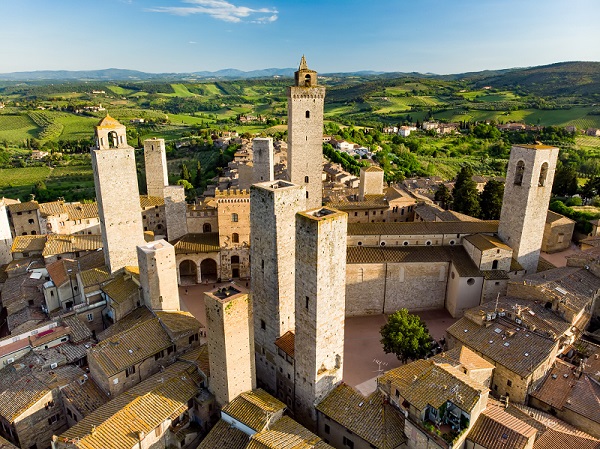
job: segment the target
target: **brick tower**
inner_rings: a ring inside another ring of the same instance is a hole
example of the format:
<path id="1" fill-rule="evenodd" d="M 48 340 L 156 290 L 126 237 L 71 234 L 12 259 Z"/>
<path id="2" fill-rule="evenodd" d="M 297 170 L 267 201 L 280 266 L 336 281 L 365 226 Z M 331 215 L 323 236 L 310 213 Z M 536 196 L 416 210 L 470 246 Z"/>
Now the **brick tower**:
<path id="1" fill-rule="evenodd" d="M 317 84 L 317 72 L 309 69 L 303 55 L 299 68 L 295 73 L 295 85 L 288 87 L 287 95 L 288 99 L 288 177 L 291 182 L 306 187 L 307 208 L 316 208 L 322 205 L 322 157 L 323 120 L 325 88 Z"/>
<path id="2" fill-rule="evenodd" d="M 127 144 L 126 135 L 126 127 L 108 115 L 96 126 L 96 146 L 91 149 L 91 156 L 103 244 L 103 248 L 106 264 L 112 274 L 124 266 L 137 266 L 137 255 L 136 246 L 144 244 L 143 227 L 140 209 L 140 204 L 134 148 Z"/>
<path id="3" fill-rule="evenodd" d="M 346 259 L 347 214 L 333 209 L 324 207 L 314 210 L 298 213 L 296 217 L 295 330 L 295 417 L 308 428 L 315 428 L 316 418 L 315 405 L 342 381 L 343 367 L 345 303 Z"/>
<path id="4" fill-rule="evenodd" d="M 559 148 L 539 144 L 535 145 L 516 145 L 512 147 L 509 160 L 498 233 L 501 239 L 513 249 L 513 256 L 529 274 L 537 272 L 537 267 L 557 160 Z"/>
<path id="5" fill-rule="evenodd" d="M 295 292 L 294 288 L 295 276 L 295 213 L 305 210 L 305 188 L 285 181 L 274 181 L 251 186 L 250 210 L 251 234 L 250 238 L 251 262 L 251 273 L 253 296 L 256 358 L 257 376 L 261 386 L 273 394 L 276 390 L 276 363 L 277 351 L 275 340 L 289 330 L 294 330 Z"/>
<path id="6" fill-rule="evenodd" d="M 205 294 L 205 300 L 210 374 L 209 389 L 215 396 L 217 403 L 222 406 L 228 403 L 239 394 L 256 388 L 256 379 L 253 342 L 252 308 L 248 292 L 238 286 L 232 286 L 215 289 Z"/>

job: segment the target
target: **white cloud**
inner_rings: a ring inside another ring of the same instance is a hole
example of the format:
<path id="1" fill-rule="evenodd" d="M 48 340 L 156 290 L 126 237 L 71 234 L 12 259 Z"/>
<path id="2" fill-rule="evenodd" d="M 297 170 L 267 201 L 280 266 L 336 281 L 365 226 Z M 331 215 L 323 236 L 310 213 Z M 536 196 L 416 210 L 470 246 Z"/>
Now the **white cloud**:
<path id="1" fill-rule="evenodd" d="M 198 42 L 194 41 L 190 41 L 187 43 L 191 44 L 195 44 Z"/>
<path id="2" fill-rule="evenodd" d="M 191 6 L 156 7 L 147 11 L 165 13 L 174 15 L 185 16 L 196 14 L 206 14 L 216 19 L 228 22 L 241 22 L 245 21 L 253 23 L 270 23 L 276 21 L 278 17 L 278 11 L 273 8 L 263 8 L 255 9 L 243 6 L 237 6 L 224 0 L 183 0 L 183 2 Z M 257 15 L 261 17 L 253 18 Z M 265 17 L 264 14 L 270 14 Z"/>

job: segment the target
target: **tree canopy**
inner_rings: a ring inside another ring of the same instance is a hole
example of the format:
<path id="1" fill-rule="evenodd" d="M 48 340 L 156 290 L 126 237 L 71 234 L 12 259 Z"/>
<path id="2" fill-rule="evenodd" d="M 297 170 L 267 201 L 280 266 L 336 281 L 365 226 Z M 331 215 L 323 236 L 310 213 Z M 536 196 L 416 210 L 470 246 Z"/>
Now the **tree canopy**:
<path id="1" fill-rule="evenodd" d="M 501 182 L 493 180 L 489 180 L 485 185 L 483 190 L 480 195 L 480 205 L 481 211 L 480 218 L 487 220 L 499 220 L 501 211 L 504 191 L 504 186 Z"/>
<path id="2" fill-rule="evenodd" d="M 453 210 L 473 217 L 479 217 L 481 212 L 479 200 L 479 195 L 476 182 L 472 180 L 473 174 L 472 168 L 468 165 L 464 165 L 461 169 L 457 176 L 457 179 L 452 193 L 453 199 Z"/>
<path id="3" fill-rule="evenodd" d="M 380 332 L 382 339 L 380 340 L 386 353 L 393 353 L 403 362 L 424 358 L 431 348 L 432 340 L 426 325 L 418 315 L 411 314 L 404 308 L 397 311 L 388 317 L 388 322 L 381 328 Z"/>

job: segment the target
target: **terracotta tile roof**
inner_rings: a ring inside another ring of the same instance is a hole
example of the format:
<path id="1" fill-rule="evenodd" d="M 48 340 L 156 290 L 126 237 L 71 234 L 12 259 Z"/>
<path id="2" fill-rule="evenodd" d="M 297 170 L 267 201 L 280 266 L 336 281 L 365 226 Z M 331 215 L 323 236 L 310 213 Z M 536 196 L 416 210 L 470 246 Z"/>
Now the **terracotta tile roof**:
<path id="1" fill-rule="evenodd" d="M 592 438 L 588 434 L 550 414 L 531 407 L 516 403 L 512 403 L 506 410 L 506 412 L 514 416 L 527 423 L 538 430 L 538 436 L 549 429 L 554 431 L 586 438 Z"/>
<path id="2" fill-rule="evenodd" d="M 103 340 L 97 345 L 90 349 L 88 355 L 88 359 L 94 359 L 105 375 L 109 377 L 118 373 L 124 370 L 128 367 L 136 364 L 171 346 L 172 342 L 167 333 L 160 324 L 158 318 L 153 318 Z"/>
<path id="3" fill-rule="evenodd" d="M 503 270 L 482 270 L 483 275 L 486 280 L 509 280 L 510 278 L 509 273 Z"/>
<path id="4" fill-rule="evenodd" d="M 512 253 L 512 249 L 498 238 L 497 237 L 481 234 L 473 234 L 463 238 L 468 241 L 479 250 L 484 251 L 494 249 L 501 249 L 509 251 Z"/>
<path id="5" fill-rule="evenodd" d="M 523 144 L 516 144 L 512 146 L 514 146 L 524 148 L 534 149 L 538 150 L 545 149 L 558 149 L 555 147 L 546 145 L 538 143 L 536 144 L 529 144 L 531 145 Z"/>
<path id="6" fill-rule="evenodd" d="M 92 336 L 92 333 L 88 326 L 86 326 L 76 315 L 72 315 L 62 319 L 63 324 L 69 327 L 70 330 L 71 340 L 75 344 L 89 340 Z"/>
<path id="7" fill-rule="evenodd" d="M 349 264 L 419 262 L 452 262 L 460 276 L 465 276 L 482 277 L 483 275 L 468 255 L 462 246 L 451 247 L 441 246 L 394 246 L 378 247 L 352 246 L 347 248 L 347 263 Z"/>
<path id="8" fill-rule="evenodd" d="M 293 331 L 288 331 L 280 337 L 275 341 L 275 345 L 282 350 L 289 356 L 294 359 L 295 351 L 295 335 Z"/>
<path id="9" fill-rule="evenodd" d="M 510 271 L 523 271 L 524 269 L 520 263 L 514 258 L 511 259 Z"/>
<path id="10" fill-rule="evenodd" d="M 137 307 L 124 317 L 98 334 L 98 340 L 101 341 L 114 336 L 129 329 L 154 318 L 154 316 L 150 310 L 146 306 L 142 305 L 141 307 Z"/>
<path id="11" fill-rule="evenodd" d="M 553 367 L 542 384 L 534 391 L 530 393 L 530 396 L 555 408 L 561 410 L 566 402 L 573 387 L 575 386 L 577 379 L 574 373 L 574 367 L 557 358 Z"/>
<path id="12" fill-rule="evenodd" d="M 104 267 L 105 263 L 104 255 L 103 251 L 97 251 L 89 253 L 83 255 L 77 259 L 79 263 L 80 270 L 88 270 L 88 269 Z"/>
<path id="13" fill-rule="evenodd" d="M 158 206 L 163 206 L 165 205 L 164 198 L 156 196 L 144 195 L 140 195 L 140 206 L 144 209 L 153 207 Z"/>
<path id="14" fill-rule="evenodd" d="M 179 360 L 187 361 L 195 364 L 201 371 L 204 375 L 208 377 L 210 376 L 209 359 L 209 355 L 207 343 L 193 348 L 185 353 L 179 356 Z"/>
<path id="15" fill-rule="evenodd" d="M 66 342 L 57 347 L 59 353 L 65 356 L 67 363 L 74 363 L 78 362 L 83 359 L 87 356 L 87 350 L 91 345 L 91 343 L 73 344 Z"/>
<path id="16" fill-rule="evenodd" d="M 147 435 L 167 419 L 180 414 L 187 409 L 187 402 L 198 394 L 201 379 L 195 368 L 191 367 L 186 363 L 179 362 L 167 367 L 165 371 L 154 375 L 103 405 L 58 437 L 58 442 L 70 442 L 73 447 L 89 449 L 94 448 L 129 449 L 139 443 L 138 433 L 143 432 Z"/>
<path id="17" fill-rule="evenodd" d="M 38 210 L 39 208 L 39 204 L 35 201 L 28 201 L 30 202 L 16 203 L 12 204 L 8 204 L 7 207 L 11 214 L 19 212 L 23 212 L 27 211 Z"/>
<path id="18" fill-rule="evenodd" d="M 249 436 L 240 430 L 232 426 L 227 422 L 221 419 L 217 423 L 210 431 L 203 441 L 200 444 L 196 449 L 213 449 L 217 448 L 222 449 L 246 449 L 249 441 Z"/>
<path id="19" fill-rule="evenodd" d="M 522 377 L 527 377 L 541 364 L 547 360 L 558 342 L 550 338 L 544 337 L 520 327 L 516 332 L 517 324 L 513 325 L 506 322 L 493 324 L 489 327 L 481 326 L 467 318 L 463 317 L 447 329 L 447 333 L 456 339 L 460 343 L 467 346 L 475 352 L 503 366 Z M 514 332 L 513 336 L 502 338 L 508 332 Z"/>
<path id="20" fill-rule="evenodd" d="M 335 201 L 328 202 L 325 206 L 335 209 L 343 211 L 352 210 L 375 209 L 388 209 L 389 205 L 387 201 L 384 197 L 384 195 L 366 195 L 364 201 L 350 201 L 342 199 Z"/>
<path id="21" fill-rule="evenodd" d="M 247 449 L 285 449 L 289 448 L 298 449 L 333 449 L 333 447 L 326 443 L 319 437 L 289 417 L 283 416 L 267 429 L 254 435 L 247 446 Z"/>
<path id="22" fill-rule="evenodd" d="M 76 260 L 68 259 L 61 259 L 46 266 L 49 275 L 56 287 L 57 286 L 61 286 L 69 281 L 69 273 L 71 276 L 71 281 L 76 282 L 75 276 L 78 271 L 78 265 Z"/>
<path id="23" fill-rule="evenodd" d="M 220 250 L 219 239 L 219 235 L 216 231 L 211 233 L 189 234 L 170 242 L 175 248 L 176 254 L 205 253 L 212 252 L 217 252 Z"/>
<path id="24" fill-rule="evenodd" d="M 263 430 L 267 424 L 269 419 L 269 415 L 282 411 L 286 408 L 286 405 L 261 389 L 258 389 L 242 393 L 234 399 L 222 409 L 222 413 L 225 413 L 245 425 L 258 432 Z"/>
<path id="25" fill-rule="evenodd" d="M 14 365 L 11 365 L 0 371 L 0 415 L 10 423 L 11 423 L 39 400 L 51 391 L 45 384 L 27 372 L 23 373 L 14 371 Z"/>
<path id="26" fill-rule="evenodd" d="M 348 223 L 348 235 L 418 235 L 441 234 L 465 234 L 488 233 L 497 233 L 499 221 L 485 221 L 473 222 L 457 221 L 455 222 L 413 222 L 359 223 Z"/>
<path id="27" fill-rule="evenodd" d="M 17 236 L 14 238 L 11 250 L 12 253 L 34 252 L 42 252 L 46 244 L 46 235 L 26 235 L 24 236 Z"/>
<path id="28" fill-rule="evenodd" d="M 538 431 L 535 428 L 509 414 L 502 407 L 488 403 L 488 407 L 480 415 L 468 434 L 467 439 L 487 449 L 524 449 Z"/>
<path id="29" fill-rule="evenodd" d="M 117 304 L 121 304 L 132 298 L 139 298 L 140 292 L 140 286 L 132 279 L 130 275 L 121 273 L 101 286 L 102 290 Z M 136 302 L 134 299 L 134 305 Z"/>
<path id="30" fill-rule="evenodd" d="M 377 391 L 366 397 L 343 382 L 330 393 L 316 406 L 317 410 L 343 426 L 364 440 L 380 449 L 393 449 L 406 442 L 406 438 L 404 434 L 404 416 L 385 403 L 383 395 Z"/>
<path id="31" fill-rule="evenodd" d="M 101 128 L 112 129 L 120 127 L 123 127 L 123 125 L 115 119 L 113 118 L 107 113 L 107 115 L 98 123 L 97 128 Z"/>
<path id="32" fill-rule="evenodd" d="M 80 275 L 84 288 L 92 287 L 93 286 L 97 286 L 111 278 L 111 274 L 107 267 L 104 266 L 100 268 L 94 268 L 82 271 Z"/>
<path id="33" fill-rule="evenodd" d="M 110 400 L 91 378 L 85 378 L 83 377 L 70 383 L 61 390 L 62 395 L 68 402 L 72 406 L 84 417 L 92 412 Z"/>
<path id="34" fill-rule="evenodd" d="M 158 311 L 154 313 L 163 327 L 167 332 L 172 340 L 178 339 L 185 336 L 197 333 L 201 327 L 204 327 L 191 313 L 182 311 L 166 312 L 162 311 Z"/>
<path id="35" fill-rule="evenodd" d="M 546 222 L 547 224 L 551 224 L 558 221 L 563 221 L 566 223 L 575 223 L 574 221 L 563 215 L 554 212 L 550 210 L 548 210 L 546 218 Z"/>
<path id="36" fill-rule="evenodd" d="M 57 201 L 44 203 L 39 204 L 39 209 L 41 217 L 47 217 L 53 215 L 59 215 L 65 213 L 64 206 L 64 201 Z"/>
<path id="37" fill-rule="evenodd" d="M 379 377 L 378 383 L 382 384 L 390 382 L 408 402 L 419 410 L 424 410 L 427 405 L 438 409 L 449 400 L 454 404 L 469 414 L 479 400 L 481 395 L 489 391 L 487 387 L 472 379 L 461 371 L 448 364 L 434 362 L 430 360 L 419 360 L 391 370 Z"/>
<path id="38" fill-rule="evenodd" d="M 29 305 L 29 301 L 33 301 L 35 306 L 40 306 L 44 298 L 41 289 L 46 279 L 38 279 L 32 278 L 30 272 L 25 274 L 9 277 L 4 284 L 2 289 L 1 296 L 2 305 L 7 308 L 9 317 L 18 311 L 25 308 Z"/>
<path id="39" fill-rule="evenodd" d="M 98 207 L 96 202 L 91 203 L 70 203 L 64 205 L 65 210 L 70 220 L 77 220 L 93 218 L 98 218 L 99 216 Z"/>
<path id="40" fill-rule="evenodd" d="M 470 370 L 491 369 L 495 368 L 493 364 L 487 361 L 465 346 L 460 346 L 439 354 L 433 357 L 432 360 L 439 363 L 447 363 L 453 366 L 462 366 Z"/>
<path id="41" fill-rule="evenodd" d="M 543 433 L 535 442 L 532 449 L 600 449 L 600 441 L 592 437 L 588 438 L 580 436 L 564 433 L 550 429 Z"/>
<path id="42" fill-rule="evenodd" d="M 589 419 L 597 423 L 600 423 L 600 385 L 589 376 L 585 374 L 575 383 L 564 405 L 565 409 L 570 410 L 576 414 L 587 417 Z"/>
<path id="43" fill-rule="evenodd" d="M 85 251 L 95 251 L 102 248 L 103 244 L 101 235 L 76 235 L 48 235 L 46 244 L 42 256 L 47 257 L 53 255 Z"/>
<path id="44" fill-rule="evenodd" d="M 367 172 L 383 172 L 384 170 L 377 166 L 373 165 L 370 166 L 363 171 Z"/>
<path id="45" fill-rule="evenodd" d="M 552 269 L 557 268 L 556 266 L 542 257 L 541 256 L 538 260 L 538 264 L 536 272 L 538 273 Z"/>

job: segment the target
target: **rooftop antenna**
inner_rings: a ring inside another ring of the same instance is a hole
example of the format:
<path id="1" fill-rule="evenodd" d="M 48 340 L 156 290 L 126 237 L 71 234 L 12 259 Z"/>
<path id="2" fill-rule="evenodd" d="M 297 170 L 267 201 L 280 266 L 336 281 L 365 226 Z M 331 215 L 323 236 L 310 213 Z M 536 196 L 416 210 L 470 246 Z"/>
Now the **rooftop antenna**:
<path id="1" fill-rule="evenodd" d="M 500 293 L 498 293 L 497 296 L 495 303 L 495 307 L 494 312 L 497 313 L 498 309 L 498 305 Z"/>
<path id="2" fill-rule="evenodd" d="M 373 359 L 373 362 L 377 364 L 378 366 L 377 372 L 379 376 L 380 375 L 385 371 L 382 367 L 388 366 L 388 363 L 377 359 Z"/>

